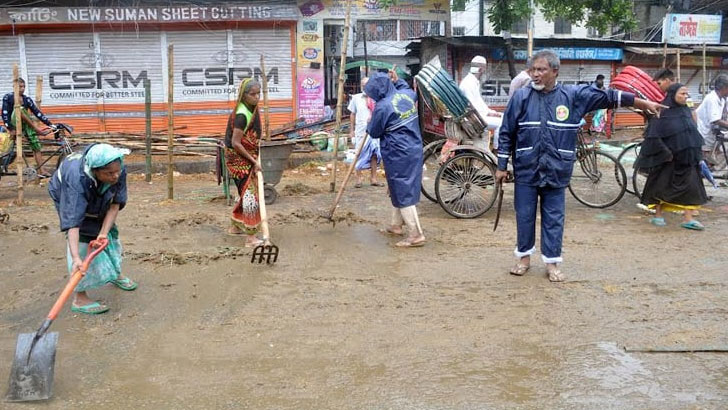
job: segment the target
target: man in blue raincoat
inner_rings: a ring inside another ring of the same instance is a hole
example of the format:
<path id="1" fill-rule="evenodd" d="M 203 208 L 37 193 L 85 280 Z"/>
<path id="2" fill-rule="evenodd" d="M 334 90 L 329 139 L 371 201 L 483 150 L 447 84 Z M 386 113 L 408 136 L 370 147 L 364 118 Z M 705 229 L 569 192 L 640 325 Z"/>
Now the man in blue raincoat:
<path id="1" fill-rule="evenodd" d="M 588 112 L 600 109 L 633 106 L 640 109 L 657 113 L 665 106 L 637 98 L 633 94 L 610 89 L 602 90 L 592 85 L 564 86 L 556 82 L 560 65 L 559 57 L 553 51 L 543 50 L 532 56 L 532 83 L 516 92 L 509 102 L 505 112 L 499 136 L 497 181 L 502 183 L 507 176 L 507 163 L 512 156 L 515 181 L 514 203 L 517 225 L 517 247 L 514 253 L 519 260 L 509 273 L 522 276 L 530 268 L 530 256 L 535 250 L 535 227 L 537 206 L 540 199 L 541 215 L 541 253 L 550 281 L 559 282 L 565 279 L 559 267 L 562 260 L 561 252 L 565 217 L 565 189 L 569 184 L 574 164 L 577 133 L 581 120 Z"/>
<path id="2" fill-rule="evenodd" d="M 385 167 L 386 177 L 393 206 L 391 225 L 384 230 L 387 234 L 398 235 L 404 234 L 403 227 L 406 223 L 409 232 L 407 238 L 396 243 L 397 247 L 412 247 L 424 245 L 426 239 L 421 228 L 417 214 L 416 205 L 419 201 L 421 185 L 423 156 L 422 139 L 420 131 L 415 92 L 411 90 L 405 81 L 398 79 L 395 72 L 391 71 L 389 76 L 382 73 L 376 73 L 370 77 L 364 92 L 376 102 L 367 130 L 370 137 L 380 139 L 380 151 Z"/>

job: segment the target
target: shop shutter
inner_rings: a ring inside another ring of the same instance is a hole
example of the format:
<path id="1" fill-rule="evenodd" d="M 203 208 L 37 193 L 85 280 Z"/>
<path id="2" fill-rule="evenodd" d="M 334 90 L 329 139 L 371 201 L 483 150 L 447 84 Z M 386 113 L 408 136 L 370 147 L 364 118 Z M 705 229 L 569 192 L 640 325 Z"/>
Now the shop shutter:
<path id="1" fill-rule="evenodd" d="M 206 31 L 174 32 L 167 32 L 167 42 L 174 45 L 174 102 L 189 102 L 212 101 L 226 102 L 234 100 L 235 85 L 230 85 L 228 79 L 228 55 L 227 32 L 223 30 Z"/>
<path id="2" fill-rule="evenodd" d="M 22 75 L 21 66 L 22 62 L 19 61 L 19 49 L 17 37 L 5 36 L 0 36 L 0 50 L 3 50 L 0 54 L 0 84 L 2 84 L 2 88 L 0 88 L 0 96 L 13 91 L 13 86 L 12 82 L 13 76 L 13 65 L 17 63 L 19 70 L 19 75 Z M 26 79 L 26 94 L 29 95 L 34 96 L 35 84 L 35 80 L 31 78 L 32 79 Z"/>
<path id="3" fill-rule="evenodd" d="M 28 78 L 34 78 L 39 75 L 44 77 L 43 96 L 43 102 L 44 106 L 55 105 L 80 105 L 97 103 L 97 90 L 95 82 L 95 61 L 97 57 L 95 51 L 92 33 L 55 33 L 53 34 L 26 34 L 25 38 Z M 72 77 L 74 72 L 84 72 L 82 83 L 73 84 Z"/>
<path id="4" fill-rule="evenodd" d="M 152 102 L 164 102 L 162 78 L 162 64 L 160 38 L 159 32 L 137 32 L 109 33 L 103 33 L 99 35 L 101 55 L 100 70 L 106 72 L 101 77 L 118 81 L 102 81 L 101 88 L 103 92 L 102 100 L 104 104 L 133 103 L 145 103 L 143 77 L 150 79 Z"/>
<path id="5" fill-rule="evenodd" d="M 248 72 L 253 73 L 260 70 L 260 55 L 262 54 L 265 58 L 266 69 L 269 73 L 273 70 L 277 70 L 277 75 L 270 79 L 269 85 L 269 99 L 291 99 L 293 95 L 293 81 L 291 55 L 291 28 L 277 28 L 273 29 L 249 29 L 233 31 L 233 55 L 235 68 L 240 69 L 238 76 L 233 83 L 238 84 L 241 78 L 246 77 Z"/>

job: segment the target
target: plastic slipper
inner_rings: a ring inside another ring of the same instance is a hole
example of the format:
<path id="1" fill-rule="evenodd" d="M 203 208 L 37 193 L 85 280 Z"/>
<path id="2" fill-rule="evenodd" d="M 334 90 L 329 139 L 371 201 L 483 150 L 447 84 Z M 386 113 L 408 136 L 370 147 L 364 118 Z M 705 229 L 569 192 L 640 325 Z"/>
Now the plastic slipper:
<path id="1" fill-rule="evenodd" d="M 131 291 L 135 290 L 138 286 L 138 284 L 134 282 L 134 281 L 127 277 L 126 277 L 122 279 L 117 279 L 110 281 L 110 282 L 119 288 L 126 291 Z"/>
<path id="2" fill-rule="evenodd" d="M 254 242 L 246 242 L 244 246 L 247 248 L 254 248 L 258 246 L 262 245 L 266 242 L 261 239 L 259 239 Z"/>
<path id="3" fill-rule="evenodd" d="M 530 269 L 530 265 L 524 265 L 520 263 L 518 263 L 508 272 L 511 274 L 517 276 L 522 276 Z"/>
<path id="4" fill-rule="evenodd" d="M 680 226 L 687 229 L 693 230 L 697 230 L 701 231 L 705 229 L 704 225 L 698 221 L 696 220 L 690 220 L 692 221 L 682 223 Z"/>
<path id="5" fill-rule="evenodd" d="M 546 273 L 547 273 L 549 281 L 554 282 L 562 282 L 565 280 L 565 276 L 559 268 L 555 268 L 550 270 L 548 268 Z"/>
<path id="6" fill-rule="evenodd" d="M 105 313 L 109 310 L 108 306 L 100 304 L 99 302 L 93 302 L 86 305 L 81 306 L 77 306 L 71 305 L 71 311 L 86 314 L 93 315 Z"/>
<path id="7" fill-rule="evenodd" d="M 395 246 L 400 248 L 419 247 L 424 246 L 426 240 L 424 239 L 417 241 L 410 241 L 409 239 L 405 239 L 396 243 Z"/>
<path id="8" fill-rule="evenodd" d="M 665 219 L 661 217 L 653 217 L 652 219 L 651 217 L 650 223 L 656 226 L 661 226 L 659 227 L 666 226 L 666 224 Z"/>

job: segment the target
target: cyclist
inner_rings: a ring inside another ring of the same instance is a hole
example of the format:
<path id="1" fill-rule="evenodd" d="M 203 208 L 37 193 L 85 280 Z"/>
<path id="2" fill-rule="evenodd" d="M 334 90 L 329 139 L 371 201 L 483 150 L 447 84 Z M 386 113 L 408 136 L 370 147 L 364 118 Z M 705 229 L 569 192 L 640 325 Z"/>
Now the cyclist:
<path id="1" fill-rule="evenodd" d="M 21 96 L 21 106 L 22 130 L 28 141 L 36 162 L 38 170 L 40 176 L 46 177 L 50 177 L 50 173 L 42 168 L 43 160 L 41 150 L 41 145 L 37 135 L 46 135 L 52 132 L 52 123 L 40 110 L 33 101 L 32 99 L 24 94 L 26 86 L 24 79 L 18 78 L 19 92 Z M 2 119 L 9 130 L 15 130 L 14 101 L 14 92 L 10 92 L 3 97 L 2 106 Z M 30 113 L 48 127 L 40 127 L 36 122 L 32 120 Z"/>
<path id="2" fill-rule="evenodd" d="M 698 129 L 704 140 L 703 151 L 703 155 L 706 161 L 712 165 L 719 163 L 720 161 L 712 155 L 715 151 L 714 149 L 717 143 L 716 138 L 716 131 L 721 128 L 728 129 L 728 120 L 724 119 L 723 116 L 728 95 L 728 75 L 722 74 L 717 76 L 714 82 L 714 90 L 707 94 L 701 103 L 697 110 L 697 117 Z"/>

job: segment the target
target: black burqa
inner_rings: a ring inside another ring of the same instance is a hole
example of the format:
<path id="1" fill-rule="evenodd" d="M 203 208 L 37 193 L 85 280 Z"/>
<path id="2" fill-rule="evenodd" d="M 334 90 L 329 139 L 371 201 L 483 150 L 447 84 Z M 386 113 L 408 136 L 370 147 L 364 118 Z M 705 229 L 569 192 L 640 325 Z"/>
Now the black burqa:
<path id="1" fill-rule="evenodd" d="M 707 202 L 707 195 L 702 180 L 700 165 L 702 158 L 701 148 L 704 140 L 698 131 L 689 108 L 676 102 L 675 97 L 682 84 L 676 83 L 668 88 L 666 97 L 662 102 L 668 109 L 663 110 L 659 118 L 653 118 L 650 122 L 635 166 L 649 172 L 641 200 L 644 205 L 657 204 L 664 202 L 676 205 L 701 205 Z"/>

